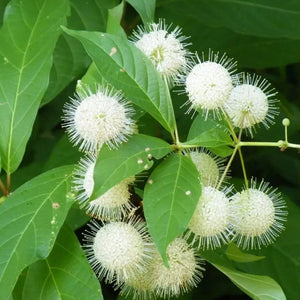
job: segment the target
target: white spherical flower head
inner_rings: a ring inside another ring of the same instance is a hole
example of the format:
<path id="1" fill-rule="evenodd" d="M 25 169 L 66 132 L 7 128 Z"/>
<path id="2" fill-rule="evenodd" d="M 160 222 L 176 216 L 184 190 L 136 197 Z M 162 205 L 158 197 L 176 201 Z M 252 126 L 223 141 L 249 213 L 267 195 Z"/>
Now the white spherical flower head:
<path id="1" fill-rule="evenodd" d="M 87 213 L 98 219 L 105 220 L 119 220 L 128 214 L 133 207 L 130 201 L 130 193 L 127 185 L 134 183 L 134 177 L 128 178 L 111 188 L 101 196 L 94 200 L 89 202 L 89 199 L 92 194 L 94 187 L 94 181 L 93 176 L 96 158 L 93 156 L 89 156 L 80 160 L 79 167 L 75 173 L 75 190 L 78 191 L 78 199 L 82 207 L 86 208 Z"/>
<path id="2" fill-rule="evenodd" d="M 198 243 L 198 248 L 207 249 L 214 249 L 228 242 L 230 232 L 229 225 L 229 199 L 227 196 L 231 189 L 220 191 L 212 187 L 208 186 L 202 190 L 202 194 L 190 222 L 188 236 L 193 234 L 193 243 Z"/>
<path id="3" fill-rule="evenodd" d="M 63 118 L 64 122 L 63 126 L 66 127 L 71 140 L 75 145 L 79 145 L 79 149 L 83 151 L 96 151 L 105 143 L 110 147 L 115 147 L 120 143 L 127 140 L 128 135 L 132 134 L 134 123 L 130 117 L 132 113 L 132 110 L 124 100 L 121 94 L 108 89 L 109 88 L 101 89 L 99 88 L 97 93 L 85 92 L 85 94 L 81 96 L 77 95 L 71 102 L 65 105 Z"/>
<path id="4" fill-rule="evenodd" d="M 189 154 L 198 171 L 200 175 L 201 181 L 202 186 L 216 186 L 219 180 L 220 174 L 224 169 L 224 159 L 216 157 L 211 153 L 208 151 L 202 149 L 199 151 L 190 151 Z"/>
<path id="5" fill-rule="evenodd" d="M 132 40 L 136 46 L 138 48 L 150 59 L 160 74 L 168 79 L 173 79 L 180 73 L 184 72 L 190 54 L 186 47 L 189 44 L 183 43 L 187 38 L 181 35 L 181 30 L 178 26 L 170 32 L 170 26 L 167 26 L 162 20 L 158 23 L 153 23 L 149 25 L 147 30 L 141 27 L 135 32 L 133 34 Z"/>
<path id="6" fill-rule="evenodd" d="M 266 80 L 261 80 L 261 78 L 257 76 L 252 77 L 248 74 L 243 76 L 243 82 L 232 90 L 230 96 L 224 105 L 224 109 L 230 118 L 234 126 L 242 129 L 247 128 L 251 134 L 251 127 L 261 122 L 267 128 L 269 127 L 268 123 L 273 123 L 274 117 L 277 113 L 274 103 L 278 101 L 269 99 L 276 94 L 273 89 L 269 89 L 270 85 Z"/>
<path id="7" fill-rule="evenodd" d="M 250 248 L 259 248 L 263 245 L 267 245 L 273 242 L 278 235 L 284 228 L 283 224 L 287 213 L 285 210 L 285 204 L 278 193 L 270 188 L 268 183 L 262 181 L 257 190 L 256 181 L 252 180 L 250 188 L 234 195 L 230 203 L 231 225 L 236 234 L 237 245 L 245 249 Z"/>
<path id="8" fill-rule="evenodd" d="M 218 53 L 210 52 L 208 60 L 206 62 L 203 54 L 202 60 L 197 56 L 198 62 L 191 66 L 189 72 L 186 77 L 184 76 L 180 79 L 180 83 L 185 86 L 185 90 L 188 95 L 189 100 L 184 105 L 190 105 L 188 113 L 192 110 L 202 109 L 203 112 L 207 117 L 211 111 L 215 117 L 215 114 L 219 115 L 219 111 L 222 110 L 223 105 L 228 98 L 233 88 L 233 78 L 232 74 L 236 65 L 237 64 L 230 59 L 228 59 L 224 54 L 219 60 Z"/>
<path id="9" fill-rule="evenodd" d="M 126 298 L 134 300 L 153 300 L 157 299 L 153 289 L 151 287 L 151 279 L 149 275 L 150 269 L 151 262 L 150 261 L 150 265 L 146 268 L 144 272 L 139 274 L 133 278 L 130 278 L 125 281 L 121 288 L 121 290 L 120 295 L 124 296 Z"/>
<path id="10" fill-rule="evenodd" d="M 180 295 L 182 293 L 188 292 L 191 288 L 196 287 L 201 280 L 204 269 L 201 265 L 203 262 L 195 253 L 194 249 L 189 246 L 185 239 L 181 238 L 177 238 L 167 247 L 167 256 L 169 264 L 169 269 L 164 265 L 160 254 L 157 252 L 151 263 L 149 274 L 151 280 L 152 288 L 159 297 L 167 298 Z"/>
<path id="11" fill-rule="evenodd" d="M 85 234 L 85 239 L 86 243 L 85 248 L 88 258 L 93 268 L 100 279 L 104 278 L 107 283 L 115 282 L 115 284 L 120 285 L 129 278 L 133 278 L 143 272 L 150 260 L 153 249 L 153 245 L 150 240 L 150 237 L 146 230 L 146 226 L 144 222 L 138 219 L 130 219 L 128 223 L 122 222 L 113 222 L 105 224 L 101 227 L 95 222 L 90 223 L 91 232 Z"/>

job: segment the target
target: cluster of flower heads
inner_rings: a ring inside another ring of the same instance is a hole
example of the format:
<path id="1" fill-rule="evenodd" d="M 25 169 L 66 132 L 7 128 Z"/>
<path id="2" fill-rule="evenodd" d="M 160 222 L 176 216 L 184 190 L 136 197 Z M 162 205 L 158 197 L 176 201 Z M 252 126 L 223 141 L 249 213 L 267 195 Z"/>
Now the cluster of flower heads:
<path id="1" fill-rule="evenodd" d="M 209 50 L 207 57 L 203 52 L 201 58 L 196 54 L 192 54 L 186 47 L 190 44 L 186 42 L 187 38 L 181 34 L 181 29 L 177 27 L 173 30 L 162 21 L 157 24 L 151 24 L 145 28 L 140 27 L 133 34 L 132 41 L 153 63 L 157 70 L 169 83 L 184 87 L 183 92 L 187 94 L 188 99 L 184 105 L 189 105 L 187 112 L 196 111 L 202 111 L 206 118 L 211 114 L 215 117 L 221 118 L 224 114 L 228 115 L 233 125 L 238 128 L 243 129 L 247 129 L 252 136 L 252 127 L 260 123 L 267 127 L 273 123 L 274 117 L 278 113 L 275 104 L 278 101 L 272 97 L 276 95 L 276 93 L 267 80 L 255 75 L 240 73 L 236 74 L 236 67 L 237 63 L 232 59 Z"/>
<path id="2" fill-rule="evenodd" d="M 257 180 L 251 179 L 251 188 L 234 193 L 232 186 L 222 188 L 218 190 L 217 186 L 220 176 L 224 169 L 223 161 L 206 151 L 199 150 L 186 153 L 190 156 L 196 167 L 202 180 L 202 193 L 194 213 L 189 224 L 189 228 L 187 234 L 187 238 L 192 237 L 192 243 L 195 243 L 199 249 L 214 249 L 230 242 L 236 242 L 236 244 L 244 249 L 252 249 L 259 248 L 263 245 L 266 246 L 274 241 L 281 231 L 284 229 L 283 222 L 285 222 L 287 213 L 285 203 L 276 189 L 271 188 L 268 183 L 263 181 L 257 186 Z M 207 168 L 203 168 L 204 164 Z"/>
<path id="3" fill-rule="evenodd" d="M 154 299 L 158 297 L 169 298 L 187 292 L 201 281 L 204 261 L 198 255 L 198 250 L 214 249 L 230 242 L 234 242 L 244 249 L 260 247 L 272 243 L 282 230 L 286 215 L 285 204 L 280 195 L 263 180 L 259 185 L 255 180 L 251 180 L 251 188 L 234 193 L 232 187 L 220 187 L 220 178 L 229 179 L 221 174 L 225 171 L 224 160 L 203 149 L 195 149 L 186 152 L 197 168 L 202 186 L 202 194 L 185 233 L 170 243 L 166 251 L 169 267 L 166 267 L 151 238 L 145 222 L 139 217 L 134 216 L 135 208 L 131 200 L 130 186 L 136 181 L 134 177 L 128 178 L 111 188 L 101 196 L 90 201 L 94 187 L 94 171 L 99 151 L 105 143 L 110 149 L 116 147 L 137 130 L 132 118 L 133 110 L 121 93 L 111 88 L 98 87 L 97 91 L 86 90 L 77 95 L 65 106 L 63 121 L 71 141 L 87 154 L 80 161 L 74 176 L 74 183 L 78 201 L 88 214 L 95 218 L 89 224 L 89 228 L 84 235 L 85 243 L 84 248 L 92 266 L 99 278 L 113 284 L 115 288 L 121 290 L 120 294 L 131 299 Z M 183 86 L 189 100 L 183 105 L 189 105 L 188 111 L 202 111 L 206 119 L 211 114 L 218 117 L 227 116 L 235 127 L 251 131 L 254 125 L 261 123 L 268 128 L 277 112 L 272 97 L 276 94 L 265 79 L 247 74 L 235 74 L 236 62 L 224 55 L 219 57 L 218 53 L 209 52 L 206 60 L 204 54 L 200 57 L 188 51 L 185 37 L 181 35 L 181 29 L 177 27 L 173 30 L 162 21 L 157 24 L 151 24 L 134 32 L 131 41 L 150 59 L 157 70 L 170 86 L 176 85 Z"/>

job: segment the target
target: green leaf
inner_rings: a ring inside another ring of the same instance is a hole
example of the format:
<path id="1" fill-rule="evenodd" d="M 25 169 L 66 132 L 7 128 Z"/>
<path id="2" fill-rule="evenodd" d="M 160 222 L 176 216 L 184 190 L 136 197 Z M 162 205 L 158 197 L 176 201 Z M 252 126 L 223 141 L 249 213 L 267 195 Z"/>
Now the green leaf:
<path id="1" fill-rule="evenodd" d="M 9 0 L 3 0 L 1 1 L 0 2 L 0 28 L 1 26 L 3 21 L 3 17 L 6 5 L 8 4 Z"/>
<path id="2" fill-rule="evenodd" d="M 13 0 L 9 4 L 6 10 L 4 21 L 0 33 L 0 108 L 0 155 L 2 159 L 3 168 L 9 173 L 14 172 L 21 162 L 33 125 L 41 99 L 48 85 L 49 75 L 52 63 L 51 57 L 55 44 L 60 33 L 59 26 L 65 24 L 68 11 L 68 0 L 55 0 L 51 1 L 43 0 L 34 1 L 28 0 Z"/>
<path id="3" fill-rule="evenodd" d="M 109 33 L 117 35 L 121 37 L 127 38 L 126 34 L 120 24 L 121 24 L 121 21 L 123 14 L 125 2 L 123 1 L 121 1 L 121 3 L 115 7 L 109 10 L 108 12 L 107 27 L 106 31 Z"/>
<path id="4" fill-rule="evenodd" d="M 246 273 L 236 270 L 227 260 L 220 256 L 215 253 L 210 253 L 208 251 L 201 253 L 202 257 L 209 261 L 210 263 L 224 274 L 237 286 L 254 300 L 272 300 L 270 299 L 279 300 L 285 300 L 286 298 L 284 293 L 278 283 L 273 279 L 271 277 Z"/>
<path id="5" fill-rule="evenodd" d="M 45 171 L 64 165 L 69 164 L 73 164 L 77 163 L 82 155 L 70 142 L 67 136 L 68 135 L 64 135 L 59 139 L 58 138 L 57 142 L 52 149 L 51 153 L 47 158 L 43 167 L 44 172 Z"/>
<path id="6" fill-rule="evenodd" d="M 243 252 L 233 243 L 230 243 L 227 248 L 225 253 L 228 258 L 233 261 L 243 263 L 251 262 L 261 260 L 265 258 L 264 256 L 258 256 L 251 254 Z"/>
<path id="7" fill-rule="evenodd" d="M 224 132 L 224 130 L 219 128 L 215 128 L 204 132 L 200 134 L 196 137 L 181 144 L 186 145 L 184 144 L 190 145 L 194 147 L 198 147 L 200 146 L 210 148 L 213 152 L 213 148 L 222 146 L 233 145 L 233 142 L 228 133 Z"/>
<path id="8" fill-rule="evenodd" d="M 223 156 L 227 156 L 231 154 L 233 150 L 227 146 L 229 145 L 233 145 L 233 143 L 228 131 L 227 127 L 221 123 L 214 120 L 210 119 L 205 120 L 200 113 L 194 120 L 189 131 L 187 142 L 182 144 L 188 144 L 198 146 L 207 147 L 212 153 L 213 151 L 216 155 Z"/>
<path id="9" fill-rule="evenodd" d="M 155 7 L 156 1 L 157 0 L 125 0 L 134 7 L 141 17 L 144 24 L 155 22 L 154 21 Z"/>
<path id="10" fill-rule="evenodd" d="M 38 261 L 29 267 L 24 287 L 23 295 L 23 299 L 41 299 L 45 300 L 62 299 L 103 299 L 99 282 L 88 262 L 74 233 L 67 226 L 63 226 L 58 236 L 52 251 L 47 259 Z"/>
<path id="11" fill-rule="evenodd" d="M 36 261 L 47 257 L 51 250 L 55 241 L 57 235 L 67 215 L 68 211 L 74 200 L 71 192 L 70 194 L 70 183 L 73 166 L 64 166 L 45 173 L 37 177 L 26 183 L 12 193 L 0 207 L 0 217 L 1 221 L 0 234 L 1 238 L 0 249 L 0 282 L 5 283 L 0 285 L 0 295 L 6 300 L 11 293 L 18 277 L 24 268 Z"/>
<path id="12" fill-rule="evenodd" d="M 95 32 L 74 31 L 64 28 L 64 31 L 81 41 L 87 52 L 94 62 L 97 67 L 99 72 L 104 78 L 108 82 L 118 89 L 122 91 L 126 98 L 149 113 L 167 130 L 173 132 L 175 124 L 175 119 L 172 104 L 167 86 L 160 76 L 151 62 L 143 53 L 128 41 L 122 38 L 113 35 Z"/>
<path id="13" fill-rule="evenodd" d="M 72 81 L 82 75 L 89 65 L 90 64 L 90 60 L 80 42 L 70 37 L 66 34 L 62 34 L 59 39 L 56 45 L 53 56 L 53 65 L 51 70 L 49 86 L 42 100 L 42 104 L 46 104 L 56 96 Z M 70 0 L 71 10 L 71 14 L 68 20 L 68 27 L 77 30 L 90 30 L 105 31 L 108 14 L 108 9 L 111 8 L 119 2 L 116 0 L 84 0 L 86 1 L 78 0 Z"/>
<path id="14" fill-rule="evenodd" d="M 126 178 L 133 176 L 144 170 L 148 169 L 152 166 L 153 162 L 150 157 L 153 157 L 159 159 L 163 157 L 172 151 L 172 146 L 160 139 L 145 135 L 138 134 L 131 137 L 127 143 L 122 143 L 118 149 L 111 150 L 107 147 L 104 146 L 101 150 L 98 156 L 94 171 L 94 189 L 90 199 L 95 199 L 102 195 L 109 189 Z"/>
<path id="15" fill-rule="evenodd" d="M 175 154 L 170 156 L 157 167 L 150 176 L 144 190 L 144 196 L 143 203 L 144 211 L 149 231 L 157 247 L 163 258 L 165 263 L 167 263 L 166 251 L 168 244 L 187 229 L 190 220 L 201 195 L 201 186 L 198 172 L 195 166 L 189 158 L 180 154 Z"/>
<path id="16" fill-rule="evenodd" d="M 283 38 L 300 39 L 300 30 L 298 26 L 300 13 L 300 5 L 299 1 L 261 0 L 252 1 L 248 0 L 241 1 L 237 0 L 213 0 L 209 1 L 203 0 L 191 0 L 185 3 L 184 10 L 186 16 L 192 18 L 196 15 L 199 22 L 206 24 L 212 27 L 225 27 L 235 32 L 261 37 L 278 38 Z M 170 7 L 183 4 L 180 0 L 160 1 L 164 5 Z"/>

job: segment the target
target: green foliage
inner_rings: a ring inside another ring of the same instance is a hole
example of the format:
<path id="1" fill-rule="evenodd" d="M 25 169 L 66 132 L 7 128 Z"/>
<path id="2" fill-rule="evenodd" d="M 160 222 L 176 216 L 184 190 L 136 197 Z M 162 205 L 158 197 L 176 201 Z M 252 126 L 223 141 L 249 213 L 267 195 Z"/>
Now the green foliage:
<path id="1" fill-rule="evenodd" d="M 265 300 L 269 299 L 284 300 L 286 299 L 285 295 L 281 288 L 277 282 L 271 278 L 267 276 L 256 275 L 248 273 L 244 273 L 235 269 L 233 266 L 220 256 L 214 255 L 204 254 L 204 257 L 215 267 L 227 276 L 230 280 L 242 290 L 253 299 L 258 300 Z"/>
<path id="2" fill-rule="evenodd" d="M 189 50 L 207 54 L 209 49 L 224 52 L 238 60 L 238 65 L 267 78 L 279 92 L 280 114 L 276 124 L 267 131 L 259 127 L 253 138 L 245 134 L 245 141 L 273 142 L 285 138 L 280 119 L 287 117 L 291 120 L 287 142 L 299 143 L 300 123 L 300 111 L 299 107 L 300 59 L 299 1 L 259 0 L 252 1 L 216 0 L 206 1 L 156 0 L 2 0 L 0 4 L 0 189 L 0 299 L 130 299 L 119 296 L 105 285 L 101 286 L 82 249 L 82 235 L 91 216 L 79 207 L 74 188 L 73 168 L 83 154 L 69 142 L 60 124 L 63 106 L 69 98 L 88 90 L 95 91 L 99 85 L 107 85 L 120 91 L 136 112 L 133 118 L 136 122 L 135 133 L 115 150 L 103 145 L 97 156 L 93 177 L 93 191 L 88 203 L 97 199 L 126 178 L 136 176 L 134 186 L 129 186 L 130 200 L 134 208 L 129 214 L 145 219 L 150 234 L 167 267 L 168 265 L 167 247 L 176 237 L 185 234 L 202 192 L 201 176 L 187 153 L 189 149 L 204 147 L 218 156 L 231 158 L 231 177 L 237 191 L 242 184 L 241 176 L 264 177 L 291 199 L 286 200 L 289 213 L 285 230 L 274 244 L 259 250 L 242 250 L 233 242 L 216 251 L 198 251 L 212 270 L 212 286 L 219 292 L 208 296 L 201 287 L 177 299 L 224 299 L 236 292 L 230 285 L 223 290 L 216 274 L 220 274 L 252 299 L 298 300 L 300 294 L 299 225 L 300 216 L 299 201 L 299 153 L 293 149 L 238 147 L 239 136 L 225 120 L 213 119 L 210 114 L 206 119 L 199 108 L 191 118 L 185 112 L 186 96 L 176 90 L 185 88 L 173 87 L 157 70 L 149 59 L 127 39 L 136 26 L 165 19 L 167 24 L 181 25 L 183 34 L 192 37 L 187 40 Z M 242 170 L 236 157 L 241 149 Z"/>
<path id="3" fill-rule="evenodd" d="M 178 154 L 174 154 L 166 158 L 151 174 L 144 190 L 144 211 L 149 231 L 155 243 L 163 258 L 166 265 L 168 264 L 166 254 L 166 248 L 175 238 L 184 232 L 187 228 L 201 194 L 201 188 L 198 171 L 192 162 L 189 158 Z"/>
<path id="4" fill-rule="evenodd" d="M 67 0 L 61 1 L 51 1 L 41 0 L 36 3 L 29 1 L 16 1 L 10 1 L 8 8 L 7 6 L 3 25 L 0 32 L 1 47 L 0 50 L 0 67 L 1 71 L 0 78 L 0 103 L 1 107 L 0 114 L 0 153 L 2 160 L 3 167 L 7 173 L 12 173 L 16 170 L 20 163 L 24 154 L 26 144 L 29 139 L 32 128 L 41 99 L 48 85 L 49 74 L 52 63 L 51 57 L 56 42 L 60 33 L 59 26 L 64 23 L 69 9 Z M 14 35 L 20 37 L 15 40 Z"/>
<path id="5" fill-rule="evenodd" d="M 29 267 L 27 273 L 23 291 L 23 299 L 59 299 L 63 298 L 76 299 L 87 299 L 87 298 L 103 300 L 99 283 L 94 273 L 90 267 L 86 258 L 75 235 L 67 226 L 63 226 L 58 236 L 54 247 L 48 257 L 33 264 Z"/>
<path id="6" fill-rule="evenodd" d="M 126 40 L 117 36 L 102 33 L 92 32 L 81 32 L 64 29 L 67 33 L 81 41 L 87 52 L 93 60 L 103 78 L 117 89 L 121 90 L 127 98 L 150 114 L 165 127 L 168 131 L 173 132 L 175 119 L 171 100 L 168 93 L 167 87 L 155 69 L 151 62 L 146 59 L 143 54 Z"/>
<path id="7" fill-rule="evenodd" d="M 9 196 L 1 206 L 0 214 L 1 222 L 0 235 L 1 233 L 1 244 L 0 249 L 1 253 L 0 276 L 0 281 L 6 283 L 0 285 L 0 295 L 5 299 L 9 296 L 12 291 L 18 277 L 24 268 L 40 259 L 46 258 L 49 254 L 55 242 L 58 233 L 67 215 L 68 211 L 74 200 L 74 196 L 70 191 L 71 186 L 70 182 L 73 166 L 54 169 L 39 176 L 26 183 Z"/>
<path id="8" fill-rule="evenodd" d="M 171 146 L 162 140 L 152 137 L 144 135 L 134 135 L 127 143 L 122 145 L 117 150 L 111 150 L 107 147 L 103 147 L 100 152 L 95 167 L 94 174 L 95 188 L 91 196 L 91 199 L 95 199 L 106 192 L 109 189 L 123 180 L 131 176 L 134 176 L 142 171 L 150 169 L 153 163 L 152 158 L 160 159 L 172 150 Z"/>

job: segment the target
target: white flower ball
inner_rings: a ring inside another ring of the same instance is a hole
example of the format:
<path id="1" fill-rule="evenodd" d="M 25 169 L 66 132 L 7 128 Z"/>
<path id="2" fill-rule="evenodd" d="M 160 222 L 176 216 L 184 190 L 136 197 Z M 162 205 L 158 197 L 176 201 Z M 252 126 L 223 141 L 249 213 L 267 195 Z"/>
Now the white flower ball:
<path id="1" fill-rule="evenodd" d="M 237 245 L 245 249 L 252 248 L 259 248 L 263 245 L 267 245 L 273 242 L 278 235 L 284 228 L 283 224 L 287 213 L 285 209 L 285 204 L 278 193 L 270 188 L 268 184 L 262 181 L 258 188 L 256 188 L 256 181 L 251 181 L 251 188 L 235 194 L 231 199 L 230 206 L 231 225 L 236 234 Z"/>
<path id="2" fill-rule="evenodd" d="M 148 275 L 150 278 L 152 290 L 153 289 L 157 296 L 167 298 L 177 296 L 188 291 L 192 288 L 197 286 L 203 276 L 202 273 L 205 269 L 200 265 L 204 262 L 196 255 L 194 250 L 189 246 L 185 239 L 181 238 L 177 238 L 167 247 L 167 256 L 169 265 L 169 269 L 164 265 L 160 254 L 157 251 L 151 263 Z"/>
<path id="3" fill-rule="evenodd" d="M 190 221 L 188 235 L 193 235 L 193 243 L 198 242 L 198 248 L 207 249 L 213 249 L 227 243 L 229 239 L 230 230 L 229 227 L 229 199 L 226 195 L 230 192 L 230 188 L 224 191 L 220 191 L 212 187 L 208 186 L 203 188 L 202 193 L 194 213 Z"/>
<path id="4" fill-rule="evenodd" d="M 268 99 L 275 94 L 272 89 L 269 89 L 270 84 L 265 80 L 261 80 L 260 77 L 253 76 L 252 77 L 248 74 L 243 76 L 243 83 L 235 87 L 232 91 L 228 99 L 224 104 L 224 108 L 231 120 L 234 126 L 242 129 L 247 128 L 251 132 L 251 127 L 262 122 L 265 127 L 268 128 L 268 123 L 273 123 L 274 116 L 277 114 L 276 108 L 274 105 L 275 100 Z"/>
<path id="5" fill-rule="evenodd" d="M 108 88 L 104 89 L 99 88 L 97 93 L 85 92 L 84 96 L 77 95 L 71 102 L 66 104 L 64 108 L 63 126 L 67 128 L 70 139 L 75 145 L 79 145 L 79 150 L 90 152 L 99 150 L 101 146 L 105 143 L 110 147 L 114 147 L 122 142 L 126 141 L 128 136 L 133 133 L 134 122 L 130 117 L 132 113 L 132 110 L 124 100 L 120 93 L 111 91 Z"/>
<path id="6" fill-rule="evenodd" d="M 129 278 L 133 278 L 139 274 L 142 273 L 149 263 L 153 249 L 153 245 L 150 240 L 150 237 L 146 230 L 146 226 L 144 222 L 138 219 L 130 219 L 128 223 L 122 222 L 113 222 L 105 224 L 101 227 L 95 222 L 90 223 L 91 232 L 85 234 L 85 240 L 87 243 L 85 246 L 86 252 L 91 265 L 100 279 L 104 278 L 107 283 L 115 282 L 115 284 L 120 285 Z"/>
<path id="7" fill-rule="evenodd" d="M 207 151 L 201 149 L 200 151 L 190 151 L 189 154 L 198 171 L 200 175 L 201 181 L 202 186 L 211 186 L 215 187 L 218 183 L 220 177 L 220 173 L 225 170 L 224 169 L 224 159 L 220 158 L 217 157 Z"/>
<path id="8" fill-rule="evenodd" d="M 190 54 L 186 48 L 187 44 L 182 42 L 188 38 L 181 35 L 181 29 L 177 27 L 169 33 L 170 28 L 162 20 L 158 23 L 153 23 L 149 25 L 147 30 L 141 27 L 136 31 L 133 34 L 132 40 L 136 46 L 138 48 L 150 59 L 160 74 L 168 79 L 174 79 L 177 75 L 185 70 Z"/>

